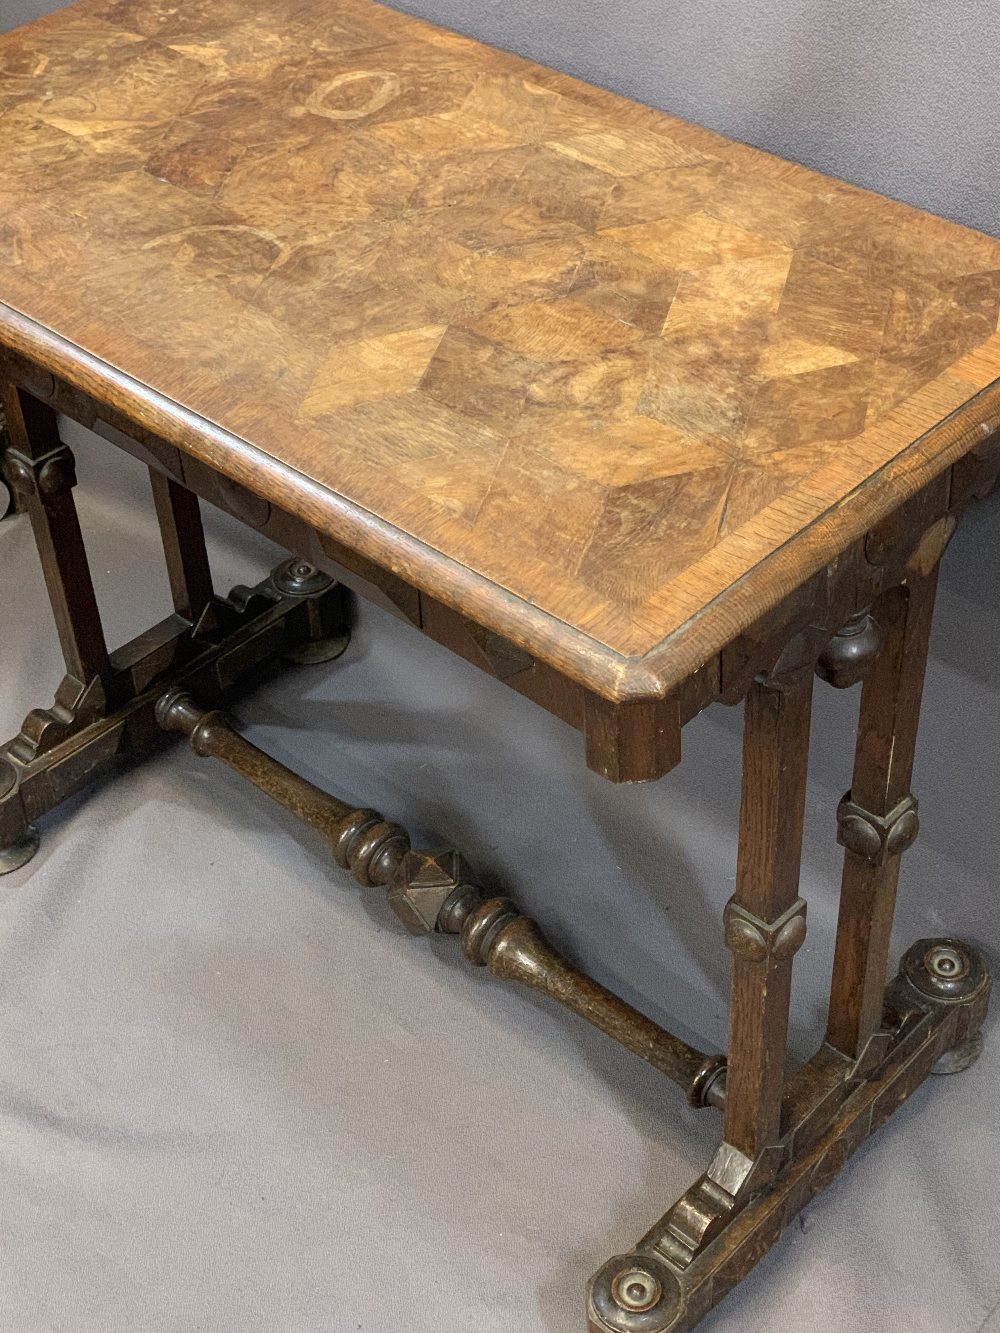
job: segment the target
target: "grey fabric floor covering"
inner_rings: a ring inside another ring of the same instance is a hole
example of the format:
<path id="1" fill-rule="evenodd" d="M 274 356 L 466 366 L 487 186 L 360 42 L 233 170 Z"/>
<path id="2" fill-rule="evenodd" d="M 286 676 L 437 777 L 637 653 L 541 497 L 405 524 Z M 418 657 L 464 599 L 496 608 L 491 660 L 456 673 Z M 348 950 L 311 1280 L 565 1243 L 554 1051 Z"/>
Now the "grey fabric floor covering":
<path id="1" fill-rule="evenodd" d="M 0 886 L 0 1333 L 188 1333 L 193 1330 L 275 1333 L 580 1333 L 585 1278 L 642 1232 L 704 1167 L 719 1125 L 714 1113 L 695 1113 L 649 1069 L 570 1017 L 464 966 L 451 940 L 415 941 L 403 933 L 377 894 L 364 894 L 325 861 L 314 838 L 232 776 L 177 747 L 45 820 L 41 854 Z M 733 882 L 740 718 L 715 709 L 688 728 L 683 768 L 656 786 L 617 790 L 586 771 L 577 735 L 389 617 L 363 609 L 349 654 L 331 667 L 290 670 L 237 707 L 255 740 L 312 778 L 405 822 L 418 837 L 458 844 L 490 883 L 511 889 L 561 946 L 643 1009 L 712 1047 L 724 1040 L 728 968 L 719 919 Z M 861 1329 L 1000 1333 L 1000 1194 L 997 1165 L 1000 1044 L 992 1040 L 972 1072 L 926 1085 L 705 1326 L 706 1333 Z M 895 949 L 924 933 L 961 933 L 994 954 L 1000 931 L 997 885 L 1000 650 L 998 504 L 984 506 L 956 542 L 946 570 L 917 779 L 925 827 L 905 863 Z M 81 502 L 111 639 L 124 639 L 164 613 L 167 592 L 140 470 L 107 446 L 81 442 Z M 804 882 L 811 932 L 797 963 L 792 1046 L 805 1057 L 822 1029 L 839 871 L 831 817 L 849 778 L 856 696 L 819 695 Z M 12 733 L 28 706 L 47 703 L 60 672 L 26 520 L 0 524 L 0 727 Z M 248 579 L 277 557 L 217 515 L 210 528 L 220 587 Z"/>

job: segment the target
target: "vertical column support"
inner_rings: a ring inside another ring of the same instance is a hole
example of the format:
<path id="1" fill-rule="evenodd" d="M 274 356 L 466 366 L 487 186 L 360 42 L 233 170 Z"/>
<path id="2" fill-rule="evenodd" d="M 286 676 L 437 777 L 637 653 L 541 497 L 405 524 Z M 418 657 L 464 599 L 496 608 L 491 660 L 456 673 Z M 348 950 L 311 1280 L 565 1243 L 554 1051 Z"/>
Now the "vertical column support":
<path id="1" fill-rule="evenodd" d="M 805 903 L 798 897 L 812 700 L 812 673 L 808 670 L 783 689 L 769 680 L 755 683 L 746 700 L 739 852 L 735 893 L 726 908 L 726 944 L 734 954 L 725 1114 L 725 1142 L 752 1160 L 779 1140 L 793 956 L 805 938 Z"/>
<path id="2" fill-rule="evenodd" d="M 3 407 L 0 401 L 0 520 L 18 511 L 17 501 L 13 490 L 6 478 L 5 456 L 8 448 L 8 437 Z"/>
<path id="3" fill-rule="evenodd" d="M 199 503 L 195 495 L 173 480 L 150 468 L 150 478 L 175 611 L 194 626 L 213 601 L 214 592 Z"/>
<path id="4" fill-rule="evenodd" d="M 838 810 L 838 837 L 846 848 L 827 1036 L 832 1047 L 858 1060 L 880 1024 L 901 854 L 915 840 L 918 830 L 917 806 L 910 789 L 937 580 L 937 567 L 929 574 L 911 575 L 908 584 L 889 591 L 874 609 L 886 640 L 863 686 L 852 789 Z"/>
<path id="5" fill-rule="evenodd" d="M 72 454 L 59 438 L 56 416 L 52 409 L 13 385 L 2 386 L 2 402 L 11 443 L 6 456 L 7 473 L 20 503 L 28 509 L 68 674 L 81 685 L 107 671 L 107 648 L 72 491 L 77 481 Z"/>

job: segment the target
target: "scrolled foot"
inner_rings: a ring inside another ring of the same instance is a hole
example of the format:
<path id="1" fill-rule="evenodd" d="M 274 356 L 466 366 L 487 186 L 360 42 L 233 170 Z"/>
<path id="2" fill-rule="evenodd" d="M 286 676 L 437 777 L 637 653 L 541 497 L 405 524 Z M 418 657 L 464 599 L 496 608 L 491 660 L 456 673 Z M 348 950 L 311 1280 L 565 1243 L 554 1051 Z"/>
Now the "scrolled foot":
<path id="1" fill-rule="evenodd" d="M 15 499 L 13 491 L 7 482 L 0 475 L 0 520 L 2 520 L 15 512 Z"/>
<path id="2" fill-rule="evenodd" d="M 606 1263 L 592 1279 L 588 1294 L 588 1322 L 591 1333 L 667 1333 L 676 1327 L 684 1307 L 684 1298 L 678 1279 L 669 1267 L 652 1255 L 634 1253 L 617 1256 Z"/>
<path id="3" fill-rule="evenodd" d="M 0 847 L 0 875 L 4 875 L 20 869 L 33 858 L 39 847 L 40 841 L 38 833 L 34 826 L 28 825 L 20 837 L 6 847 Z"/>

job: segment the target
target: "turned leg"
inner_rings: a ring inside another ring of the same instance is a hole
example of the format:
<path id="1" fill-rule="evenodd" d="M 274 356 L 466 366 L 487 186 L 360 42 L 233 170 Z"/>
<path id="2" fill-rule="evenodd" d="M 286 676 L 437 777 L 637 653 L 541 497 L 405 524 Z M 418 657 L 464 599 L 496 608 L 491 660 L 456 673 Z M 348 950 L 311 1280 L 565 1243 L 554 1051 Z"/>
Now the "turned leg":
<path id="1" fill-rule="evenodd" d="M 885 639 L 863 686 L 852 788 L 838 810 L 838 838 L 845 848 L 845 855 L 827 1037 L 833 1048 L 858 1061 L 880 1027 L 901 853 L 914 842 L 918 829 L 917 807 L 910 788 L 937 579 L 936 569 L 930 574 L 918 576 L 884 596 L 873 612 Z"/>

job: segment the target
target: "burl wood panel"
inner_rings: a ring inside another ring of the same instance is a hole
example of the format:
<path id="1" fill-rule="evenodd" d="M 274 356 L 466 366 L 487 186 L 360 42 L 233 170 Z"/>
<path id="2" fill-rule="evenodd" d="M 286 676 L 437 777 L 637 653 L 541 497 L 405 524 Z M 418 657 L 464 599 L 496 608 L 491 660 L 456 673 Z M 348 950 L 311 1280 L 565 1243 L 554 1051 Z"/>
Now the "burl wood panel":
<path id="1" fill-rule="evenodd" d="M 1000 392 L 969 402 L 1000 375 L 1000 244 L 363 0 L 90 0 L 0 39 L 0 341 L 132 414 L 133 418 L 611 699 L 663 693 L 972 444 L 981 421 L 998 421 Z"/>

